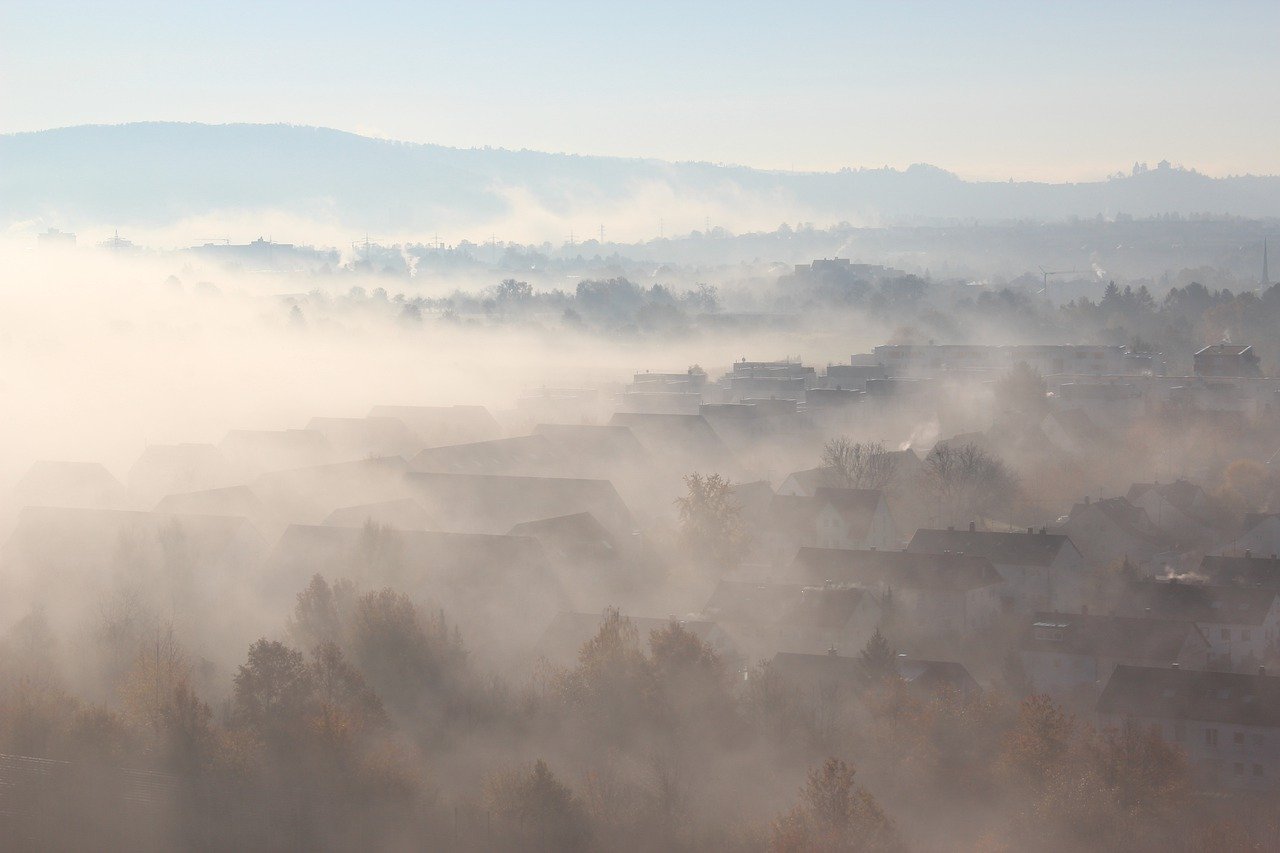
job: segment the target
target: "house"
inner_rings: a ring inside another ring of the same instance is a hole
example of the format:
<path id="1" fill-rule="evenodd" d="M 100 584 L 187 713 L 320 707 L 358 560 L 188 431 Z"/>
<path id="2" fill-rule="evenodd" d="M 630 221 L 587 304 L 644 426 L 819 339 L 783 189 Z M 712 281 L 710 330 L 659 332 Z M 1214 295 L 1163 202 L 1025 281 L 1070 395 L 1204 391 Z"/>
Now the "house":
<path id="1" fill-rule="evenodd" d="M 908 552 L 935 554 L 950 552 L 986 558 L 1006 581 L 1002 599 L 1006 606 L 1028 614 L 1039 610 L 1078 610 L 1083 603 L 1086 560 L 1068 536 L 1029 528 L 1026 533 L 977 531 L 971 522 L 968 530 L 944 529 L 919 529 L 908 545 Z"/>
<path id="2" fill-rule="evenodd" d="M 401 421 L 415 433 L 421 447 L 435 447 L 470 442 L 490 440 L 502 437 L 503 433 L 501 426 L 485 407 L 470 405 L 440 406 L 375 405 L 368 413 L 369 418 L 393 418 Z"/>
<path id="3" fill-rule="evenodd" d="M 1194 354 L 1194 372 L 1196 376 L 1207 377 L 1231 377 L 1256 378 L 1261 376 L 1260 358 L 1250 345 L 1222 343 L 1202 348 Z"/>
<path id="4" fill-rule="evenodd" d="M 212 444 L 183 443 L 179 444 L 149 444 L 128 471 L 127 480 L 129 491 L 140 504 L 150 505 L 168 494 L 195 492 L 237 485 L 237 473 L 221 450 Z"/>
<path id="5" fill-rule="evenodd" d="M 328 442 L 319 431 L 289 429 L 285 430 L 230 430 L 217 447 L 242 475 L 255 475 L 260 473 L 309 467 L 332 461 L 333 452 Z"/>
<path id="6" fill-rule="evenodd" d="M 791 567 L 791 579 L 802 583 L 853 586 L 874 590 L 884 602 L 889 595 L 902 625 L 914 635 L 928 636 L 950 633 L 962 634 L 976 630 L 989 623 L 1000 611 L 1000 596 L 1005 582 L 988 558 L 951 553 L 932 554 L 885 550 L 854 550 L 804 547 L 799 550 Z"/>
<path id="7" fill-rule="evenodd" d="M 1175 542 L 1190 543 L 1212 541 L 1217 535 L 1208 515 L 1210 501 L 1208 495 L 1201 487 L 1186 480 L 1178 480 L 1170 484 L 1148 483 L 1134 483 L 1125 496 L 1130 503 L 1144 510 L 1156 527 Z"/>
<path id="8" fill-rule="evenodd" d="M 821 705 L 837 705 L 847 700 L 860 698 L 869 685 L 857 656 L 832 653 L 810 654 L 779 652 L 770 660 L 769 671 L 811 701 Z M 957 662 L 916 659 L 899 654 L 895 660 L 895 669 L 899 677 L 913 691 L 925 699 L 943 692 L 955 692 L 963 701 L 981 695 L 982 690 L 964 665 Z"/>
<path id="9" fill-rule="evenodd" d="M 571 667 L 578 661 L 581 648 L 597 634 L 605 618 L 604 613 L 561 612 L 555 617 L 534 646 L 535 654 L 558 666 Z M 672 617 L 663 618 L 641 617 L 626 615 L 626 619 L 635 631 L 638 644 L 642 649 L 648 647 L 651 632 L 665 630 L 674 622 L 697 637 L 717 652 L 727 665 L 735 669 L 745 663 L 725 633 L 713 622 L 701 620 L 685 620 Z"/>
<path id="10" fill-rule="evenodd" d="M 1117 665 L 1096 704 L 1096 719 L 1101 728 L 1135 727 L 1156 729 L 1163 739 L 1182 748 L 1198 781 L 1203 785 L 1244 790 L 1273 788 L 1280 777 L 1280 678 L 1258 673 L 1236 673 Z"/>
<path id="11" fill-rule="evenodd" d="M 611 533 L 620 537 L 630 536 L 634 527 L 630 511 L 610 481 L 590 479 L 412 472 L 406 475 L 404 482 L 409 494 L 418 499 L 445 530 L 499 534 L 510 530 L 513 525 L 546 518 L 589 512 Z"/>
<path id="12" fill-rule="evenodd" d="M 1096 424 L 1083 409 L 1057 409 L 1044 416 L 1039 426 L 1041 432 L 1050 443 L 1061 450 L 1078 455 L 1086 455 L 1113 442 L 1107 433 Z"/>
<path id="13" fill-rule="evenodd" d="M 1238 556 L 1207 555 L 1203 557 L 1199 567 L 1195 574 L 1206 583 L 1217 586 L 1231 586 L 1280 592 L 1280 558 L 1273 552 L 1269 557 L 1255 556 L 1249 550 Z"/>
<path id="14" fill-rule="evenodd" d="M 427 472 L 512 475 L 521 476 L 565 476 L 576 472 L 572 456 L 564 452 L 542 434 L 530 435 L 423 449 L 409 461 L 413 470 Z"/>
<path id="15" fill-rule="evenodd" d="M 79 609 L 92 602 L 108 603 L 122 591 L 140 606 L 180 623 L 194 653 L 217 661 L 242 641 L 247 644 L 262 630 L 257 615 L 263 612 L 252 591 L 268 544 L 250 521 L 237 517 L 73 508 L 29 507 L 19 513 L 14 530 L 0 551 L 0 572 L 5 578 L 5 601 L 46 601 L 51 622 L 66 618 L 84 618 Z M 74 607 L 74 615 L 59 610 Z"/>
<path id="16" fill-rule="evenodd" d="M 804 496 L 813 496 L 819 487 L 840 488 L 848 485 L 833 467 L 818 467 L 794 472 L 786 477 L 778 487 L 778 494 Z M 919 456 L 910 448 L 897 451 L 886 451 L 887 465 L 891 467 L 892 472 L 886 487 L 891 490 L 896 487 L 909 485 L 923 474 L 923 464 Z"/>
<path id="17" fill-rule="evenodd" d="M 1057 531 L 1067 535 L 1078 547 L 1088 562 L 1094 566 L 1107 566 L 1126 558 L 1140 566 L 1150 564 L 1156 556 L 1168 550 L 1172 544 L 1167 537 L 1148 517 L 1146 511 L 1121 497 L 1093 501 L 1087 498 L 1075 504 L 1066 518 L 1058 524 Z"/>
<path id="18" fill-rule="evenodd" d="M 778 566 L 789 565 L 797 550 L 802 546 L 832 548 L 890 548 L 900 543 L 899 533 L 890 513 L 883 493 L 879 490 L 862 490 L 819 487 L 813 497 L 775 495 L 770 504 L 768 515 L 761 529 L 752 531 L 765 561 Z"/>
<path id="19" fill-rule="evenodd" d="M 540 629 L 556 614 L 573 603 L 540 543 L 527 537 L 397 530 L 387 528 L 290 525 L 268 557 L 261 585 L 263 599 L 285 607 L 317 572 L 331 581 L 347 578 L 366 590 L 390 587 L 441 608 L 452 623 L 465 625 L 468 645 L 494 651 L 532 646 Z"/>
<path id="20" fill-rule="evenodd" d="M 1268 555 L 1274 556 L 1280 553 L 1280 513 L 1248 513 L 1245 518 L 1242 533 L 1226 544 L 1214 549 L 1215 554 L 1227 556 Z"/>
<path id="21" fill-rule="evenodd" d="M 12 494 L 12 502 L 15 507 L 34 506 L 71 507 L 106 509 L 111 508 L 125 508 L 131 504 L 125 486 L 100 463 L 42 460 L 34 463 L 17 483 Z"/>
<path id="22" fill-rule="evenodd" d="M 861 649 L 871 637 L 879 620 L 881 605 L 873 593 L 860 589 L 734 581 L 721 581 L 703 609 L 701 618 L 716 622 L 749 659 L 768 657 L 780 650 L 820 654 L 830 649 Z"/>
<path id="23" fill-rule="evenodd" d="M 159 500 L 153 508 L 153 512 L 186 515 L 202 515 L 236 517 L 247 519 L 268 538 L 274 538 L 283 528 L 281 522 L 266 507 L 248 486 L 230 486 L 186 493 L 169 494 Z"/>
<path id="24" fill-rule="evenodd" d="M 305 428 L 323 435 L 339 460 L 352 460 L 373 457 L 386 457 L 399 456 L 410 458 L 423 447 L 422 439 L 399 418 L 383 417 L 358 418 L 336 417 L 313 417 Z"/>
<path id="25" fill-rule="evenodd" d="M 370 524 L 401 530 L 420 531 L 434 531 L 439 529 L 436 522 L 419 502 L 411 497 L 392 500 L 340 507 L 335 509 L 325 517 L 321 523 L 328 526 L 349 527 L 363 527 Z"/>
<path id="26" fill-rule="evenodd" d="M 1195 622 L 1210 643 L 1209 665 L 1231 668 L 1251 668 L 1275 653 L 1280 642 L 1280 592 L 1254 587 L 1220 586 L 1171 580 L 1167 581 L 1145 580 L 1130 585 L 1117 604 L 1116 615 L 1173 619 Z"/>
<path id="27" fill-rule="evenodd" d="M 583 564 L 615 564 L 621 559 L 622 549 L 616 537 L 589 512 L 582 512 L 567 515 L 524 522 L 514 525 L 506 535 L 531 537 L 540 542 L 549 555 L 572 562 Z"/>
<path id="28" fill-rule="evenodd" d="M 561 455 L 573 459 L 574 473 L 600 479 L 614 479 L 620 475 L 625 478 L 638 475 L 653 462 L 652 457 L 629 427 L 608 425 L 544 424 L 535 425 L 533 433 L 546 439 Z"/>
<path id="29" fill-rule="evenodd" d="M 1018 642 L 1020 658 L 1035 690 L 1063 698 L 1085 694 L 1092 700 L 1107 682 L 1117 665 L 1168 667 L 1174 664 L 1187 669 L 1205 669 L 1209 662 L 1210 643 L 1194 622 L 1174 619 L 1041 612 L 1036 614 Z"/>
<path id="30" fill-rule="evenodd" d="M 659 465 L 682 474 L 695 470 L 707 473 L 716 472 L 728 477 L 736 477 L 739 466 L 731 450 L 704 417 L 697 414 L 642 414 L 619 412 L 611 416 L 610 425 L 628 427 Z"/>
<path id="31" fill-rule="evenodd" d="M 339 507 L 396 500 L 412 496 L 412 491 L 405 480 L 409 465 L 399 456 L 373 458 L 264 473 L 249 484 L 268 509 L 286 522 L 317 523 Z"/>

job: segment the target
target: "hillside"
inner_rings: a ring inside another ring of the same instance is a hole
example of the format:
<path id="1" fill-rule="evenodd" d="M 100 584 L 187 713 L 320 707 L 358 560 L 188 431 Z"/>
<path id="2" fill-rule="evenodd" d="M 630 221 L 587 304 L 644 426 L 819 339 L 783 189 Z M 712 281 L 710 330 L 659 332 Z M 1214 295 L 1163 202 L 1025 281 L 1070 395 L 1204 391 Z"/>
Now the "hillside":
<path id="1" fill-rule="evenodd" d="M 272 125 L 145 124 L 86 126 L 0 136 L 0 222 L 36 221 L 76 228 L 105 223 L 158 225 L 221 212 L 281 211 L 349 227 L 402 230 L 477 226 L 536 208 L 538 215 L 557 220 L 581 214 L 654 208 L 653 219 L 666 215 L 670 223 L 686 205 L 722 215 L 730 227 L 774 227 L 779 221 L 803 218 L 818 222 L 910 222 L 952 220 L 1060 219 L 1071 216 L 1213 212 L 1252 217 L 1280 216 L 1280 177 L 1213 178 L 1187 171 L 1155 169 L 1135 176 L 1090 183 L 969 182 L 931 166 L 822 173 L 784 173 L 729 166 L 487 149 L 460 149 L 380 140 L 329 129 Z"/>

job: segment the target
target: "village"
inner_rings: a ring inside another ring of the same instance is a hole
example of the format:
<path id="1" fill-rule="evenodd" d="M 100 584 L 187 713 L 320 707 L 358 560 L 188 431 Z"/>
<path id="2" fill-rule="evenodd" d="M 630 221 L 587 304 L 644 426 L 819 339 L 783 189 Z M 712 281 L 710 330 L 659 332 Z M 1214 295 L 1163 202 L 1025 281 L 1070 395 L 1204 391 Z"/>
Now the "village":
<path id="1" fill-rule="evenodd" d="M 110 599 L 127 565 L 146 605 L 167 613 L 212 674 L 233 666 L 221 650 L 245 648 L 261 633 L 263 606 L 285 613 L 313 576 L 400 589 L 464 626 L 467 648 L 515 673 L 542 661 L 570 667 L 608 619 L 623 617 L 643 636 L 677 623 L 716 651 L 741 681 L 769 673 L 817 711 L 857 702 L 878 673 L 921 695 L 1042 694 L 1101 729 L 1151 727 L 1185 752 L 1197 784 L 1208 790 L 1270 789 L 1280 777 L 1280 498 L 1273 429 L 1280 379 L 1262 378 L 1250 346 L 1222 344 L 1196 351 L 1194 376 L 1167 376 L 1156 358 L 1115 346 L 931 345 L 879 346 L 844 363 L 813 367 L 796 358 L 732 362 L 719 378 L 696 366 L 638 371 L 621 389 L 534 389 L 501 412 L 478 406 L 375 405 L 364 417 L 317 417 L 281 431 L 232 430 L 217 444 L 149 445 L 122 478 L 96 463 L 41 461 L 28 470 L 12 497 L 11 530 L 0 552 L 11 598 L 41 601 L 56 625 L 60 603 L 88 590 Z"/>

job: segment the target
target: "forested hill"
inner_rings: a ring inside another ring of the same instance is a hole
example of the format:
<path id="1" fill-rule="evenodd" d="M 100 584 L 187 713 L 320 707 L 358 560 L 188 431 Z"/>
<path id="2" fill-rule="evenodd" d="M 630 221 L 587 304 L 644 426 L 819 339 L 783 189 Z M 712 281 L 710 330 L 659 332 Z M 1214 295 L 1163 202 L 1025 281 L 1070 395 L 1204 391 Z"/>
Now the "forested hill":
<path id="1" fill-rule="evenodd" d="M 1280 177 L 1243 176 L 1217 179 L 1173 168 L 1154 168 L 1138 174 L 1091 183 L 971 182 L 932 166 L 815 173 L 774 172 L 735 166 L 399 143 L 328 129 L 279 125 L 144 123 L 113 126 L 84 126 L 0 136 L 0 216 L 6 224 L 36 220 L 76 227 L 100 223 L 161 224 L 223 211 L 277 210 L 358 228 L 425 228 L 480 224 L 519 212 L 525 204 L 555 219 L 589 211 L 699 204 L 711 210 L 755 211 L 761 228 L 803 218 L 820 224 L 957 220 L 1059 219 L 1071 216 L 1223 213 L 1251 217 L 1280 216 Z M 729 227 L 749 225 L 740 218 Z"/>

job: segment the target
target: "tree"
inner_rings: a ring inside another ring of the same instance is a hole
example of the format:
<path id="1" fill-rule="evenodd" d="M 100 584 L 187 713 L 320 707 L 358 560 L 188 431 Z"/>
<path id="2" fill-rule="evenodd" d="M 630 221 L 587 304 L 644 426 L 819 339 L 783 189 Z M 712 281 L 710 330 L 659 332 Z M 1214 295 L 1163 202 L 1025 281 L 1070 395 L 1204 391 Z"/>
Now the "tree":
<path id="1" fill-rule="evenodd" d="M 995 400 L 1000 411 L 1035 418 L 1043 416 L 1048 408 L 1047 396 L 1048 386 L 1041 374 L 1025 362 L 1018 362 L 1012 369 L 1000 377 L 995 384 Z"/>
<path id="2" fill-rule="evenodd" d="M 291 638 L 302 648 L 312 649 L 325 643 L 338 643 L 342 638 L 341 622 L 334 592 L 322 575 L 315 574 L 305 590 L 298 593 L 293 615 L 288 619 L 286 627 Z"/>
<path id="3" fill-rule="evenodd" d="M 531 765 L 491 777 L 485 785 L 485 801 L 490 812 L 500 823 L 501 828 L 520 848 L 546 850 L 578 850 L 587 848 L 590 838 L 585 812 L 571 790 L 557 779 L 544 760 L 538 759 Z"/>
<path id="4" fill-rule="evenodd" d="M 830 472 L 839 484 L 845 488 L 864 489 L 883 489 L 890 483 L 897 468 L 897 457 L 887 452 L 882 442 L 853 442 L 849 437 L 841 436 L 826 441 L 822 455 L 822 467 Z"/>
<path id="5" fill-rule="evenodd" d="M 697 559 L 707 565 L 722 569 L 734 568 L 741 557 L 747 544 L 747 537 L 740 515 L 740 507 L 733 502 L 729 482 L 718 474 L 704 476 L 696 472 L 683 477 L 688 493 L 677 500 L 679 512 L 682 538 Z"/>
<path id="6" fill-rule="evenodd" d="M 870 793 L 854 782 L 856 771 L 841 760 L 829 757 L 821 766 L 810 771 L 807 780 L 800 793 L 800 803 L 791 811 L 775 822 L 771 847 L 775 851 L 857 851 L 892 850 L 900 847 L 893 823 Z"/>
<path id="7" fill-rule="evenodd" d="M 924 463 L 926 475 L 940 503 L 949 508 L 950 517 L 972 520 L 1013 497 L 1017 487 L 1017 478 L 1002 460 L 973 444 L 965 444 L 957 447 L 947 443 L 940 443 L 933 448 Z"/>
<path id="8" fill-rule="evenodd" d="M 386 715 L 381 702 L 377 696 L 366 684 L 360 673 L 349 663 L 335 642 L 323 642 L 311 652 L 310 675 L 314 688 L 317 707 L 317 725 L 323 736 L 330 741 L 339 741 L 363 729 L 385 723 Z"/>
<path id="9" fill-rule="evenodd" d="M 858 656 L 859 667 L 864 679 L 869 682 L 879 683 L 888 678 L 897 676 L 895 651 L 878 627 Z"/>
<path id="10" fill-rule="evenodd" d="M 312 708 L 313 692 L 312 675 L 302 654 L 276 641 L 269 641 L 264 638 L 257 641 L 250 647 L 246 663 L 240 666 L 234 679 L 233 712 L 238 722 L 269 739 L 282 736 L 287 737 L 297 730 Z"/>
<path id="11" fill-rule="evenodd" d="M 141 641 L 134 663 L 121 688 L 121 698 L 126 711 L 135 721 L 155 732 L 160 730 L 166 713 L 180 685 L 187 684 L 191 674 L 190 663 L 173 630 L 172 625 L 154 629 L 153 635 Z"/>

